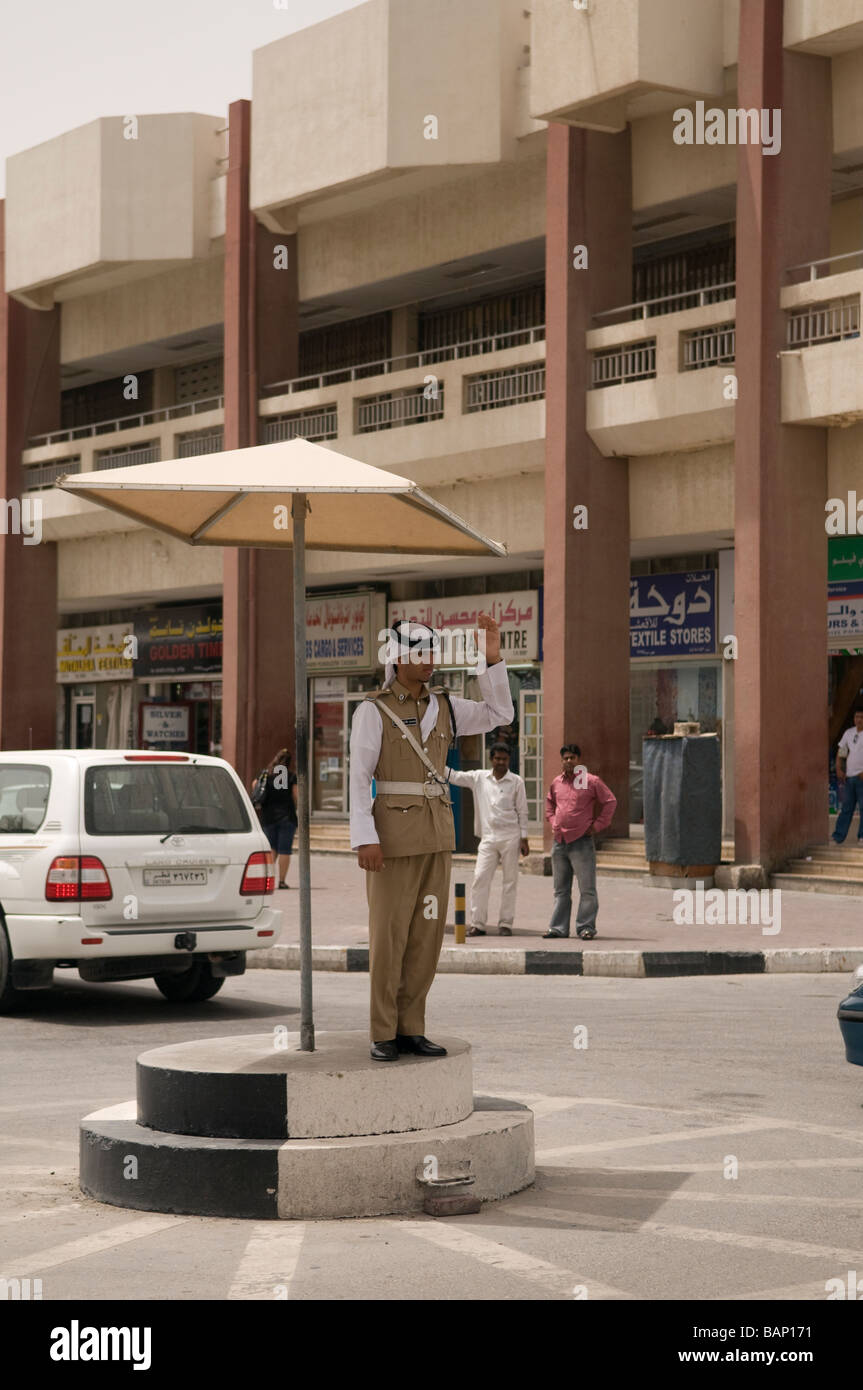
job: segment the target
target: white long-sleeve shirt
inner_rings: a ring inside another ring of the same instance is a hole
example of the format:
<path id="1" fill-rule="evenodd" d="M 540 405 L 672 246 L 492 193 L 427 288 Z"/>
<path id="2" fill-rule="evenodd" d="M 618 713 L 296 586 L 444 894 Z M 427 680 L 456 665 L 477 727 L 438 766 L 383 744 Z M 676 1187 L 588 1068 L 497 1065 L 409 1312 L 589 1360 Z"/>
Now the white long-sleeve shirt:
<path id="1" fill-rule="evenodd" d="M 372 812 L 371 785 L 380 754 L 382 735 L 382 714 L 371 700 L 363 700 L 353 716 L 350 741 L 350 832 L 352 849 L 380 842 Z M 505 661 L 501 660 L 477 677 L 482 700 L 477 701 L 451 696 L 457 736 L 481 733 L 511 722 L 514 714 Z M 420 726 L 421 743 L 425 741 L 436 723 L 438 712 L 438 697 L 432 692 Z M 417 781 L 425 781 L 425 769 L 418 769 Z"/>
<path id="2" fill-rule="evenodd" d="M 448 780 L 454 785 L 471 788 L 474 799 L 474 827 L 476 835 L 491 840 L 502 840 L 528 838 L 528 812 L 525 785 L 522 777 L 508 770 L 501 779 L 495 778 L 493 770 L 481 770 L 451 771 Z"/>

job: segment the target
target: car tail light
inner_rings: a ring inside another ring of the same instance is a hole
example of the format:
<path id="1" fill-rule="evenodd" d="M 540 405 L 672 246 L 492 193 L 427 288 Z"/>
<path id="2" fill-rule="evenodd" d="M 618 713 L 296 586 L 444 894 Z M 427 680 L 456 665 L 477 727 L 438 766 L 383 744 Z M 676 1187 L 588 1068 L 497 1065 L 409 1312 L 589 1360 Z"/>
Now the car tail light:
<path id="1" fill-rule="evenodd" d="M 48 871 L 45 888 L 46 899 L 50 901 L 82 901 L 107 900 L 112 898 L 112 889 L 106 869 L 99 858 L 91 856 L 67 856 L 55 858 Z"/>
<path id="2" fill-rule="evenodd" d="M 275 888 L 275 878 L 271 859 L 265 852 L 259 851 L 252 854 L 247 861 L 240 886 L 240 894 L 244 895 L 257 893 L 264 894 L 273 893 Z"/>

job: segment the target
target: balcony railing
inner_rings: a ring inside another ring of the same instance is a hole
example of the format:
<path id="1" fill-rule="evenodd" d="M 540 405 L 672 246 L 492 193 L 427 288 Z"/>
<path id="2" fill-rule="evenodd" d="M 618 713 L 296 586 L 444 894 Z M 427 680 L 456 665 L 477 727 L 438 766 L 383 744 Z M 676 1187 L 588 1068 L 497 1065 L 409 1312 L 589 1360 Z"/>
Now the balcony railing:
<path id="1" fill-rule="evenodd" d="M 682 334 L 682 351 L 681 370 L 686 371 L 734 363 L 735 357 L 736 325 L 733 322 L 692 331 Z"/>
<path id="2" fill-rule="evenodd" d="M 544 399 L 546 370 L 544 361 L 490 372 L 466 378 L 465 413 L 489 410 Z"/>
<path id="3" fill-rule="evenodd" d="M 69 442 L 126 429 L 133 429 L 224 408 L 224 395 L 219 395 L 141 413 L 59 430 L 30 438 L 27 443 L 27 449 L 63 442 Z"/>
<path id="4" fill-rule="evenodd" d="M 209 454 L 222 451 L 224 446 L 224 431 L 220 426 L 212 429 L 178 436 L 177 440 L 178 456 L 182 458 Z"/>
<path id="5" fill-rule="evenodd" d="M 403 393 L 390 393 L 364 398 L 355 402 L 356 433 L 366 433 L 424 423 L 444 418 L 444 383 L 436 383 L 435 394 L 427 397 L 423 386 Z"/>
<path id="6" fill-rule="evenodd" d="M 23 484 L 24 490 L 32 491 L 52 487 L 60 477 L 66 474 L 72 474 L 81 472 L 81 458 L 77 456 L 47 464 L 25 467 L 23 475 Z"/>
<path id="7" fill-rule="evenodd" d="M 592 358 L 592 370 L 591 387 L 595 389 L 652 378 L 656 377 L 656 338 L 594 352 Z"/>
<path id="8" fill-rule="evenodd" d="M 375 376 L 410 370 L 445 361 L 452 361 L 545 340 L 545 324 L 532 327 L 409 354 L 344 368 L 313 376 L 308 376 L 269 384 L 262 389 L 277 395 L 317 389 Z"/>
<path id="9" fill-rule="evenodd" d="M 839 274 L 861 268 L 863 264 L 863 249 L 852 252 L 799 264 L 788 268 L 785 273 L 796 283 L 807 280 L 814 281 L 825 275 Z M 821 267 L 836 267 L 822 272 Z"/>
<path id="10" fill-rule="evenodd" d="M 817 305 L 808 305 L 791 311 L 788 318 L 787 339 L 789 347 L 804 348 L 820 343 L 833 342 L 860 336 L 860 296 L 850 300 L 839 300 Z"/>
<path id="11" fill-rule="evenodd" d="M 102 470 L 139 465 L 154 462 L 160 460 L 160 446 L 158 442 L 148 444 L 128 449 L 113 449 L 100 452 L 95 455 L 92 464 L 94 470 Z"/>
<path id="12" fill-rule="evenodd" d="M 297 438 L 304 438 L 311 441 L 336 440 L 338 432 L 338 414 L 336 405 L 281 415 L 263 417 L 263 443 L 280 442 Z"/>
<path id="13" fill-rule="evenodd" d="M 597 326 L 610 326 L 614 323 L 650 318 L 657 315 L 683 311 L 733 299 L 736 292 L 736 281 L 729 281 L 715 285 L 642 301 L 599 312 L 593 315 L 593 323 Z"/>

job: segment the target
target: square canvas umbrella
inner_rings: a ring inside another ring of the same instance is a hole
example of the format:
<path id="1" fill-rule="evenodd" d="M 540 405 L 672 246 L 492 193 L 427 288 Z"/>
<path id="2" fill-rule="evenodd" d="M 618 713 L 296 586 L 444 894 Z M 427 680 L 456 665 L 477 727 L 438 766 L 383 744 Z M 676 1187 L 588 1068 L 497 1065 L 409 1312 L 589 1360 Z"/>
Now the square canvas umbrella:
<path id="1" fill-rule="evenodd" d="M 298 801 L 301 994 L 301 1050 L 314 1051 L 312 989 L 308 751 L 308 707 L 305 647 L 305 549 L 465 556 L 506 555 L 506 547 L 486 537 L 404 477 L 373 467 L 301 438 L 287 442 L 61 477 L 59 487 L 193 545 L 293 548 L 294 652 Z"/>

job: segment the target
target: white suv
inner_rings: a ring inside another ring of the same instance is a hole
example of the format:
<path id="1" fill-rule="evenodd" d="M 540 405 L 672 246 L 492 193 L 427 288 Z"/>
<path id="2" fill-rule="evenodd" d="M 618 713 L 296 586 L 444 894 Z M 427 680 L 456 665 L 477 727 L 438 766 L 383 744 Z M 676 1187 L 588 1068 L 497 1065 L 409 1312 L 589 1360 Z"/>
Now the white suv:
<path id="1" fill-rule="evenodd" d="M 197 1002 L 214 996 L 226 976 L 244 973 L 246 950 L 274 945 L 279 933 L 279 914 L 267 900 L 275 886 L 269 848 L 248 796 L 234 770 L 223 759 L 179 753 L 52 750 L 0 753 L 0 1013 L 14 1005 L 21 991 L 49 986 L 56 967 L 75 967 L 86 982 L 152 978 L 166 999 Z"/>

